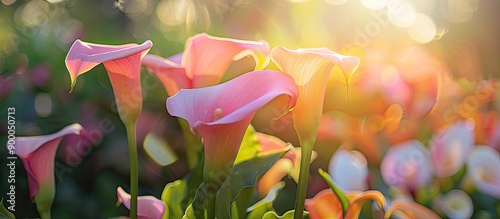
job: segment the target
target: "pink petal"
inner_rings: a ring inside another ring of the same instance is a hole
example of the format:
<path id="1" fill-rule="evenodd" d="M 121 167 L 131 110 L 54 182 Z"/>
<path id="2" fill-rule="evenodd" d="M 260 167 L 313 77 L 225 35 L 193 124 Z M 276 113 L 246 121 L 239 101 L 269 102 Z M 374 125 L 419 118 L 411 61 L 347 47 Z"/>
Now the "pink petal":
<path id="1" fill-rule="evenodd" d="M 292 78 L 287 75 L 280 72 L 272 71 L 254 71 L 241 76 L 222 84 L 210 87 L 185 90 L 181 90 L 175 95 L 167 99 L 167 110 L 171 115 L 183 118 L 187 120 L 193 133 L 195 128 L 200 132 L 204 142 L 205 152 L 205 181 L 215 181 L 215 176 L 221 172 L 227 172 L 235 158 L 243 137 L 245 130 L 256 112 L 264 105 L 278 96 L 285 95 L 289 97 L 288 108 L 294 107 L 297 96 L 296 86 Z"/>
<path id="2" fill-rule="evenodd" d="M 437 177 L 447 177 L 452 175 L 461 169 L 465 162 L 470 151 L 473 147 L 474 141 L 474 133 L 472 129 L 473 127 L 465 121 L 460 121 L 438 132 L 432 139 L 430 145 L 430 153 Z"/>
<path id="3" fill-rule="evenodd" d="M 299 87 L 299 96 L 296 107 L 292 113 L 295 128 L 301 144 L 306 141 L 313 143 L 316 137 L 321 118 L 325 93 L 328 80 L 330 73 L 335 65 L 338 64 L 344 72 L 345 77 L 348 84 L 353 73 L 357 68 L 359 64 L 359 57 L 343 56 L 326 49 L 313 49 L 289 50 L 280 46 L 276 46 L 271 52 L 271 58 L 282 71 L 292 76 Z"/>
<path id="4" fill-rule="evenodd" d="M 430 158 L 427 149 L 418 141 L 413 140 L 405 142 L 393 146 L 388 150 L 381 163 L 381 172 L 383 179 L 388 185 L 408 188 L 413 190 L 425 185 L 429 182 L 432 176 L 432 170 L 430 162 Z"/>
<path id="5" fill-rule="evenodd" d="M 185 69 L 187 77 L 192 79 L 192 84 L 193 88 L 203 87 L 215 85 L 219 83 L 223 75 L 233 60 L 237 60 L 242 58 L 246 55 L 252 55 L 256 63 L 256 70 L 262 69 L 268 64 L 269 60 L 267 57 L 269 50 L 269 46 L 267 42 L 261 41 L 248 41 L 214 37 L 203 33 L 193 36 L 187 40 L 185 51 L 182 57 L 181 64 Z"/>
<path id="6" fill-rule="evenodd" d="M 138 210 L 137 214 L 139 219 L 161 219 L 165 210 L 164 202 L 158 199 L 153 196 L 139 196 L 137 201 L 138 205 Z M 127 193 L 120 187 L 118 187 L 117 190 L 118 202 L 122 203 L 128 208 L 130 208 L 130 202 L 131 196 Z"/>
<path id="7" fill-rule="evenodd" d="M 23 137 L 16 137 L 16 143 L 15 154 L 20 157 L 26 170 L 28 177 L 28 182 L 30 190 L 30 196 L 33 202 L 41 187 L 45 190 L 55 192 L 54 173 L 54 158 L 61 139 L 64 136 L 74 134 L 79 136 L 83 128 L 80 124 L 72 124 L 53 134 L 41 136 Z"/>
<path id="8" fill-rule="evenodd" d="M 103 63 L 108 73 L 114 92 L 117 106 L 121 119 L 125 122 L 134 122 L 140 113 L 142 108 L 142 93 L 140 83 L 140 62 L 142 57 L 148 52 L 152 45 L 152 41 L 147 41 L 140 45 L 133 44 L 119 45 L 105 45 L 89 43 L 78 40 L 76 40 L 68 53 L 66 59 L 66 65 L 70 73 L 71 81 L 71 88 L 75 85 L 78 76 L 88 71 L 97 65 Z"/>
<path id="9" fill-rule="evenodd" d="M 184 69 L 180 67 L 180 64 L 173 62 L 168 59 L 165 59 L 155 55 L 147 54 L 142 60 L 142 64 L 155 73 L 155 74 L 160 80 L 170 96 L 172 96 L 176 93 L 181 89 L 186 88 L 192 88 L 191 81 L 186 75 Z"/>
<path id="10" fill-rule="evenodd" d="M 490 195 L 500 200 L 500 154 L 494 149 L 488 146 L 476 146 L 476 147 L 469 156 L 467 163 L 467 172 L 470 177 L 479 191 L 485 194 Z"/>

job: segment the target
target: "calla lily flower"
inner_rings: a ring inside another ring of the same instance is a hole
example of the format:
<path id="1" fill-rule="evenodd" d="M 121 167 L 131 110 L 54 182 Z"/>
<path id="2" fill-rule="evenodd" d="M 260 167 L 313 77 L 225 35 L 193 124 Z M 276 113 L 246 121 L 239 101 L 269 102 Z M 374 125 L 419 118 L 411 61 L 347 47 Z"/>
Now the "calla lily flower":
<path id="1" fill-rule="evenodd" d="M 367 160 L 363 154 L 357 151 L 349 151 L 342 149 L 338 149 L 332 157 L 329 164 L 329 173 L 334 181 L 338 184 L 341 189 L 345 191 L 355 190 L 359 191 L 363 191 L 367 189 L 367 181 L 368 173 Z"/>
<path id="2" fill-rule="evenodd" d="M 373 190 L 354 194 L 350 194 L 349 202 L 349 206 L 346 215 L 344 217 L 341 203 L 335 194 L 332 190 L 328 188 L 318 193 L 311 199 L 306 199 L 305 203 L 305 207 L 308 212 L 311 219 L 320 219 L 329 218 L 342 219 L 340 218 L 354 219 L 358 218 L 362 208 L 364 201 L 371 200 L 375 201 L 381 208 L 385 208 L 386 202 L 385 197 L 378 191 Z"/>
<path id="3" fill-rule="evenodd" d="M 461 121 L 453 124 L 439 131 L 432 139 L 430 145 L 430 154 L 437 177 L 448 177 L 454 174 L 461 169 L 465 162 L 470 151 L 473 147 L 474 141 L 473 125 L 472 125 L 465 121 Z"/>
<path id="4" fill-rule="evenodd" d="M 439 209 L 449 218 L 454 218 L 458 219 L 463 218 L 471 218 L 474 210 L 474 206 L 473 205 L 472 200 L 468 194 L 461 190 L 457 189 L 452 190 L 442 197 L 438 198 L 437 203 Z"/>
<path id="5" fill-rule="evenodd" d="M 226 70 L 233 60 L 238 60 L 250 54 L 255 60 L 255 70 L 263 69 L 269 62 L 267 55 L 269 52 L 269 46 L 267 42 L 261 41 L 248 41 L 225 38 L 219 38 L 203 33 L 193 36 L 187 40 L 185 51 L 181 55 L 176 55 L 168 59 L 163 58 L 155 55 L 149 54 L 143 58 L 142 64 L 155 73 L 162 82 L 166 89 L 169 96 L 173 96 L 179 90 L 185 88 L 197 88 L 211 86 L 218 84 L 222 78 Z"/>
<path id="6" fill-rule="evenodd" d="M 471 177 L 473 182 L 478 190 L 483 193 L 490 195 L 500 200 L 500 154 L 494 149 L 488 146 L 476 146 L 476 147 L 469 156 L 467 163 L 467 172 L 470 178 Z"/>
<path id="7" fill-rule="evenodd" d="M 79 135 L 84 128 L 78 124 L 72 124 L 53 134 L 41 136 L 20 137 L 16 138 L 15 154 L 21 159 L 26 170 L 31 200 L 36 202 L 41 218 L 50 218 L 50 210 L 55 194 L 54 161 L 57 149 L 62 138 L 67 135 Z"/>
<path id="8" fill-rule="evenodd" d="M 395 200 L 391 203 L 389 208 L 385 211 L 385 215 L 384 218 L 389 219 L 393 214 L 397 214 L 401 216 L 405 216 L 402 218 L 413 219 L 419 219 L 423 218 L 430 219 L 438 219 L 440 218 L 436 213 L 429 209 L 417 203 L 405 200 L 400 199 L 396 200 Z"/>
<path id="9" fill-rule="evenodd" d="M 161 219 L 165 211 L 165 206 L 164 202 L 160 200 L 153 196 L 138 196 L 138 219 Z M 130 204 L 131 198 L 130 194 L 127 193 L 120 187 L 117 188 L 118 203 L 122 203 L 128 208 L 130 208 Z"/>
<path id="10" fill-rule="evenodd" d="M 289 50 L 280 46 L 276 46 L 271 52 L 270 57 L 282 71 L 292 76 L 299 88 L 299 97 L 296 105 L 292 113 L 295 128 L 302 147 L 304 142 L 308 141 L 310 145 L 314 144 L 315 139 L 319 126 L 321 118 L 326 87 L 330 73 L 335 65 L 339 65 L 344 73 L 345 79 L 348 85 L 353 74 L 358 68 L 360 61 L 358 57 L 340 55 L 327 49 L 309 49 Z"/>
<path id="11" fill-rule="evenodd" d="M 233 164 L 246 129 L 257 110 L 278 96 L 284 95 L 289 97 L 287 108 L 294 107 L 298 95 L 296 86 L 292 78 L 280 72 L 272 71 L 254 71 L 238 77 L 225 83 L 211 87 L 192 89 L 184 89 L 168 99 L 166 104 L 168 112 L 173 116 L 184 118 L 188 123 L 193 133 L 195 129 L 201 134 L 204 142 L 205 151 L 204 180 L 206 188 L 210 187 L 212 193 L 217 191 L 225 179 Z"/>
<path id="12" fill-rule="evenodd" d="M 418 141 L 412 140 L 392 146 L 387 152 L 381 163 L 381 171 L 382 177 L 386 184 L 392 186 L 403 187 L 414 190 L 428 183 L 432 176 L 432 171 L 429 154 L 426 148 Z"/>
<path id="13" fill-rule="evenodd" d="M 88 43 L 77 39 L 73 44 L 68 53 L 65 62 L 70 74 L 71 82 L 71 89 L 73 89 L 78 76 L 90 70 L 98 64 L 103 63 L 108 73 L 109 78 L 112 85 L 116 101 L 118 112 L 122 121 L 127 125 L 135 123 L 142 109 L 142 94 L 140 82 L 140 73 L 141 59 L 149 50 L 152 46 L 152 42 L 149 40 L 140 45 L 135 44 L 115 45 L 107 45 Z"/>
<path id="14" fill-rule="evenodd" d="M 352 75 L 357 69 L 360 62 L 359 58 L 351 56 L 344 56 L 333 52 L 327 49 L 309 49 L 289 50 L 280 46 L 276 46 L 270 53 L 271 58 L 282 71 L 292 76 L 298 86 L 299 94 L 296 105 L 292 113 L 293 122 L 300 145 L 302 149 L 299 179 L 297 190 L 297 197 L 295 205 L 295 218 L 302 218 L 302 213 L 306 194 L 311 153 L 315 142 L 321 119 L 326 88 L 329 76 L 335 65 L 339 65 L 343 72 L 347 84 L 349 87 Z"/>

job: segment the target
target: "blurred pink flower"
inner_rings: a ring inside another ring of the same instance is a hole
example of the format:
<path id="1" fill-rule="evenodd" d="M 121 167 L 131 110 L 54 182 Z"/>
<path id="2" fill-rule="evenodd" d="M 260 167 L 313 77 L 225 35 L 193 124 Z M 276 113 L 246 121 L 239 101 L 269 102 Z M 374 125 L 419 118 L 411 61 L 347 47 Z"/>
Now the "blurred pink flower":
<path id="1" fill-rule="evenodd" d="M 188 122 L 193 134 L 195 128 L 202 136 L 205 150 L 204 181 L 206 187 L 217 191 L 227 175 L 235 159 L 245 131 L 256 111 L 276 97 L 284 95 L 288 97 L 287 110 L 294 106 L 298 95 L 296 86 L 292 78 L 280 72 L 272 71 L 254 71 L 238 77 L 225 83 L 211 87 L 191 89 L 182 89 L 173 96 L 167 99 L 167 110 L 173 116 L 184 118 Z"/>
<path id="2" fill-rule="evenodd" d="M 142 64 L 155 73 L 162 82 L 170 97 L 181 89 L 186 88 L 196 88 L 210 86 L 219 84 L 225 72 L 231 63 L 248 55 L 254 56 L 255 64 L 255 70 L 263 69 L 269 62 L 267 55 L 269 51 L 269 46 L 267 42 L 263 41 L 248 41 L 225 38 L 214 37 L 204 33 L 190 37 L 187 41 L 185 51 L 181 54 L 175 55 L 167 59 L 151 54 L 146 55 L 142 61 Z"/>
<path id="3" fill-rule="evenodd" d="M 461 169 L 465 162 L 470 151 L 473 147 L 474 143 L 474 135 L 473 128 L 474 124 L 469 121 L 458 121 L 440 130 L 435 134 L 430 142 L 430 154 L 435 172 L 438 177 L 448 177 L 454 174 Z"/>
<path id="4" fill-rule="evenodd" d="M 358 191 L 364 191 L 368 189 L 367 181 L 368 177 L 368 170 L 367 161 L 365 157 L 362 153 L 353 150 L 349 151 L 339 148 L 334 154 L 331 159 L 329 165 L 328 172 L 332 177 L 332 178 L 339 186 L 342 190 L 347 191 L 355 190 Z"/>
<path id="5" fill-rule="evenodd" d="M 165 209 L 165 205 L 163 201 L 158 199 L 153 196 L 138 196 L 138 211 L 137 213 L 138 219 L 161 219 L 164 213 Z M 130 202 L 131 196 L 127 193 L 120 187 L 117 188 L 118 203 L 123 203 L 128 209 L 130 206 Z"/>
<path id="6" fill-rule="evenodd" d="M 438 219 L 442 218 L 440 217 L 434 212 L 426 207 L 414 202 L 405 200 L 403 199 L 398 199 L 391 202 L 388 209 L 386 209 L 384 218 L 391 218 L 392 215 L 396 214 L 401 216 L 405 216 L 402 218 L 413 219 Z"/>
<path id="7" fill-rule="evenodd" d="M 430 180 L 432 176 L 432 168 L 428 151 L 419 141 L 411 140 L 397 145 L 391 146 L 385 155 L 381 164 L 381 171 L 382 177 L 386 184 L 392 186 L 403 187 L 414 190 L 427 184 Z"/>
<path id="8" fill-rule="evenodd" d="M 31 200 L 36 202 L 39 213 L 42 218 L 50 218 L 50 210 L 55 194 L 54 163 L 54 159 L 61 140 L 65 135 L 80 135 L 83 128 L 78 124 L 72 124 L 53 134 L 41 136 L 17 137 L 16 140 L 15 154 L 21 159 L 26 170 Z"/>
<path id="9" fill-rule="evenodd" d="M 114 92 L 118 112 L 122 121 L 127 125 L 134 124 L 142 110 L 142 93 L 140 81 L 140 63 L 142 58 L 149 50 L 152 46 L 152 41 L 147 41 L 140 45 L 135 44 L 115 45 L 107 45 L 88 43 L 77 39 L 73 44 L 68 53 L 65 62 L 71 78 L 71 89 L 73 89 L 78 76 L 90 70 L 97 65 L 102 63 L 106 69 Z"/>
<path id="10" fill-rule="evenodd" d="M 471 177 L 473 182 L 478 190 L 483 193 L 494 197 L 500 200 L 500 156 L 499 152 L 492 148 L 488 146 L 476 146 L 470 154 L 467 161 L 467 174 Z"/>

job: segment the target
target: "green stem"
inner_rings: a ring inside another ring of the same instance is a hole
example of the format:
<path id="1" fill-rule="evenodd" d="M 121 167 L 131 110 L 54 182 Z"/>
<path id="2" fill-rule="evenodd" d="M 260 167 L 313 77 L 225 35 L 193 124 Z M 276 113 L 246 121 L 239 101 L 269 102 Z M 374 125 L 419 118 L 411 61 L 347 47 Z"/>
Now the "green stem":
<path id="1" fill-rule="evenodd" d="M 138 166 L 136 138 L 136 127 L 135 123 L 131 125 L 126 125 L 127 136 L 128 142 L 129 151 L 130 173 L 130 193 L 131 197 L 130 208 L 130 219 L 137 219 L 137 207 L 138 185 Z"/>
<path id="2" fill-rule="evenodd" d="M 214 194 L 208 194 L 208 201 L 207 214 L 207 218 L 210 219 L 215 219 L 215 207 L 216 195 Z"/>
<path id="3" fill-rule="evenodd" d="M 301 159 L 300 166 L 299 179 L 297 191 L 297 196 L 295 204 L 295 208 L 294 219 L 302 219 L 303 217 L 304 205 L 306 196 L 308 179 L 309 175 L 310 166 L 312 151 L 312 146 L 309 142 L 305 142 L 305 144 L 301 144 Z"/>
<path id="4" fill-rule="evenodd" d="M 200 151 L 201 147 L 200 141 L 198 137 L 191 132 L 190 129 L 189 125 L 185 120 L 179 119 L 179 123 L 184 136 L 186 148 L 186 158 L 188 166 L 189 169 L 193 169 L 197 163 L 198 161 L 198 152 Z"/>
<path id="5" fill-rule="evenodd" d="M 39 214 L 41 219 L 51 219 L 51 213 L 50 209 L 48 210 L 44 210 L 46 211 L 39 209 L 38 210 Z"/>

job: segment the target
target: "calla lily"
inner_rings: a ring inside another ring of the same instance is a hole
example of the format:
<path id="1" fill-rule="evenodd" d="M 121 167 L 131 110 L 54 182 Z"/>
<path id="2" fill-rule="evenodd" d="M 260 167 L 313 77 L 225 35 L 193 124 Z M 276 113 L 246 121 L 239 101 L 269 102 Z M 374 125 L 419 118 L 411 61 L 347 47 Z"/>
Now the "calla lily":
<path id="1" fill-rule="evenodd" d="M 161 219 L 163 215 L 165 210 L 165 206 L 164 202 L 160 200 L 153 196 L 138 196 L 138 219 Z M 117 188 L 118 203 L 122 203 L 128 208 L 130 208 L 130 204 L 131 198 L 130 194 L 127 193 L 120 187 Z"/>
<path id="2" fill-rule="evenodd" d="M 463 218 L 471 218 L 472 214 L 473 214 L 474 208 L 471 198 L 468 194 L 461 190 L 456 189 L 452 190 L 442 197 L 438 198 L 437 203 L 439 209 L 449 218 L 454 218 L 458 219 Z"/>
<path id="3" fill-rule="evenodd" d="M 417 203 L 405 200 L 399 199 L 393 201 L 390 206 L 386 211 L 384 216 L 386 219 L 391 218 L 392 214 L 397 214 L 401 216 L 405 216 L 402 218 L 415 219 L 425 218 L 428 219 L 438 219 L 440 218 L 436 213 L 429 209 Z"/>
<path id="4" fill-rule="evenodd" d="M 62 138 L 67 135 L 80 135 L 83 128 L 80 124 L 72 124 L 53 134 L 41 136 L 23 137 L 16 138 L 15 154 L 21 159 L 26 170 L 28 178 L 28 182 L 31 200 L 36 202 L 41 218 L 50 218 L 50 210 L 55 194 L 54 161 L 57 149 Z"/>
<path id="5" fill-rule="evenodd" d="M 187 121 L 193 133 L 195 129 L 200 133 L 203 139 L 205 149 L 204 182 L 208 192 L 216 192 L 225 179 L 233 164 L 246 129 L 255 113 L 264 105 L 278 96 L 284 95 L 289 97 L 287 108 L 295 106 L 297 95 L 297 89 L 292 78 L 280 72 L 272 71 L 255 71 L 238 77 L 225 83 L 211 87 L 181 90 L 173 96 L 167 99 L 167 110 L 171 115 L 183 118 Z"/>
<path id="6" fill-rule="evenodd" d="M 469 156 L 467 163 L 467 174 L 471 177 L 473 182 L 479 191 L 485 194 L 490 195 L 500 200 L 500 154 L 494 149 L 488 146 L 476 146 L 476 147 Z"/>
<path id="7" fill-rule="evenodd" d="M 255 70 L 263 69 L 269 62 L 267 55 L 269 52 L 269 46 L 267 42 L 261 41 L 248 41 L 225 38 L 219 38 L 203 33 L 193 36 L 187 40 L 186 47 L 181 57 L 177 55 L 167 59 L 151 54 L 146 55 L 142 61 L 142 64 L 155 73 L 162 82 L 166 89 L 169 96 L 172 96 L 178 91 L 183 88 L 196 88 L 216 85 L 220 82 L 226 70 L 233 60 L 237 60 L 249 55 L 253 57 L 256 63 Z"/>
<path id="8" fill-rule="evenodd" d="M 359 191 L 363 191 L 367 189 L 367 182 L 368 172 L 367 161 L 364 155 L 357 151 L 349 151 L 342 149 L 338 149 L 332 157 L 329 164 L 329 173 L 334 181 L 338 184 L 341 189 L 345 191 L 355 190 Z"/>
<path id="9" fill-rule="evenodd" d="M 470 150 L 473 148 L 474 140 L 473 125 L 472 125 L 465 121 L 461 121 L 454 124 L 439 131 L 432 139 L 430 145 L 430 154 L 437 177 L 448 177 L 454 174 L 461 169 L 466 160 Z"/>
<path id="10" fill-rule="evenodd" d="M 432 175 L 432 171 L 429 154 L 425 147 L 418 141 L 412 140 L 392 146 L 387 152 L 381 163 L 381 172 L 383 180 L 390 186 L 404 187 L 413 190 L 427 184 L 430 180 Z"/>
<path id="11" fill-rule="evenodd" d="M 350 194 L 349 205 L 346 215 L 344 217 L 341 204 L 339 200 L 335 194 L 331 189 L 325 189 L 318 193 L 311 199 L 307 199 L 305 202 L 305 207 L 308 212 L 311 219 L 318 219 L 331 218 L 342 219 L 340 218 L 354 219 L 358 218 L 362 207 L 365 201 L 370 200 L 376 201 L 374 202 L 382 208 L 385 208 L 386 202 L 385 197 L 378 191 L 373 190 L 354 194 Z"/>
<path id="12" fill-rule="evenodd" d="M 73 89 L 78 76 L 90 70 L 98 64 L 103 63 L 108 73 L 109 78 L 112 85 L 119 114 L 123 122 L 127 124 L 131 123 L 135 123 L 142 109 L 142 93 L 140 83 L 140 67 L 141 59 L 149 50 L 152 46 L 152 41 L 147 41 L 140 45 L 135 44 L 115 45 L 107 45 L 88 43 L 77 39 L 73 44 L 68 53 L 65 62 L 70 74 L 71 82 L 71 89 Z"/>
<path id="13" fill-rule="evenodd" d="M 306 192 L 308 179 L 310 159 L 313 147 L 319 127 L 322 114 L 325 92 L 329 76 L 334 66 L 339 65 L 343 72 L 348 85 L 353 74 L 359 66 L 360 58 L 349 56 L 344 56 L 333 52 L 327 49 L 309 49 L 289 50 L 280 46 L 276 46 L 271 52 L 270 57 L 282 71 L 292 76 L 299 88 L 299 96 L 295 107 L 292 113 L 293 121 L 300 145 L 302 148 L 299 183 L 297 190 L 297 197 L 295 207 L 295 218 L 302 218 L 302 214 Z"/>

